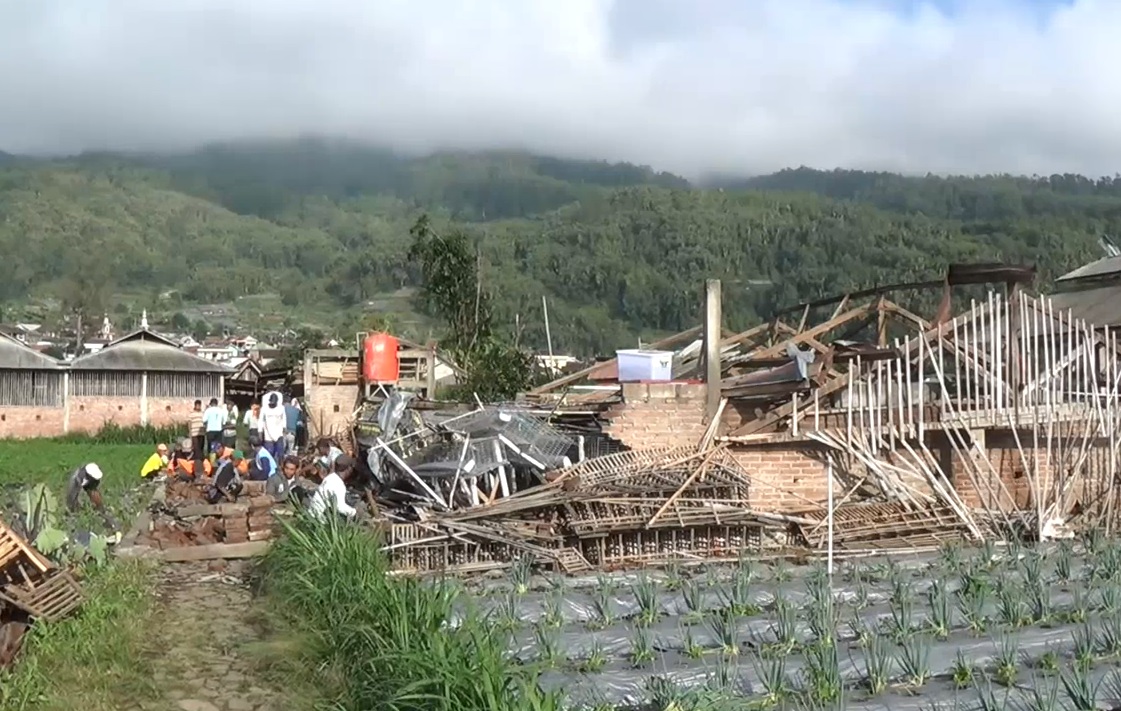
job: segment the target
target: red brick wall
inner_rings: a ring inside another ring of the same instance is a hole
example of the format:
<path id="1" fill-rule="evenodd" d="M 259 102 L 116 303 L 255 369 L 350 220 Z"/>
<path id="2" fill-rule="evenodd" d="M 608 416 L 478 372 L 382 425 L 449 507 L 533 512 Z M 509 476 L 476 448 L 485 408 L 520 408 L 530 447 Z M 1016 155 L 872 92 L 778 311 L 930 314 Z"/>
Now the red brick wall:
<path id="1" fill-rule="evenodd" d="M 59 436 L 64 433 L 64 408 L 34 407 L 6 407 L 0 409 L 0 438 L 29 438 Z"/>
<path id="2" fill-rule="evenodd" d="M 148 423 L 155 427 L 162 427 L 174 425 L 181 425 L 185 436 L 187 433 L 187 424 L 190 412 L 193 406 L 193 400 L 171 399 L 162 399 L 148 398 Z"/>
<path id="3" fill-rule="evenodd" d="M 604 429 L 605 433 L 633 449 L 661 446 L 682 446 L 698 444 L 706 429 L 705 416 L 706 386 L 689 383 L 624 383 L 623 388 L 623 402 L 615 406 L 607 413 L 608 423 Z"/>
<path id="4" fill-rule="evenodd" d="M 70 409 L 69 423 L 71 432 L 96 432 L 106 424 L 111 422 L 122 427 L 134 426 L 140 423 L 140 397 L 71 397 L 69 401 Z"/>

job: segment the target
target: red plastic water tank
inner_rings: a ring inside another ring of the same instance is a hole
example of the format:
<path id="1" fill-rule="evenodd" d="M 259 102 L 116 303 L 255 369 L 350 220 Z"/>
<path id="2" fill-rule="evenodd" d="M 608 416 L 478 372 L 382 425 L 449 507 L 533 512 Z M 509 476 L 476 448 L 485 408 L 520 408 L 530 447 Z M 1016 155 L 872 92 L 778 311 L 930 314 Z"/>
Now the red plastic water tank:
<path id="1" fill-rule="evenodd" d="M 371 333 L 364 339 L 363 348 L 363 375 L 366 383 L 396 383 L 399 378 L 399 368 L 398 339 L 387 333 Z"/>

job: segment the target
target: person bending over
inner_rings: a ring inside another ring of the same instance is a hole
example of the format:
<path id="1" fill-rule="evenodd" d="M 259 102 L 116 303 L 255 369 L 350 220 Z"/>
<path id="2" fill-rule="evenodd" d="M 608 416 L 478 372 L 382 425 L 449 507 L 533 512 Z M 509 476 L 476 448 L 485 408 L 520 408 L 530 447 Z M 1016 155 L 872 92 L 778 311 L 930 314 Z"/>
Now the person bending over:
<path id="1" fill-rule="evenodd" d="M 354 460 L 348 455 L 342 454 L 336 458 L 333 471 L 327 474 L 311 499 L 308 509 L 310 514 L 321 521 L 325 520 L 328 512 L 332 512 L 348 520 L 354 519 L 357 515 L 357 510 L 347 502 L 347 489 L 346 482 L 352 477 L 355 466 Z"/>

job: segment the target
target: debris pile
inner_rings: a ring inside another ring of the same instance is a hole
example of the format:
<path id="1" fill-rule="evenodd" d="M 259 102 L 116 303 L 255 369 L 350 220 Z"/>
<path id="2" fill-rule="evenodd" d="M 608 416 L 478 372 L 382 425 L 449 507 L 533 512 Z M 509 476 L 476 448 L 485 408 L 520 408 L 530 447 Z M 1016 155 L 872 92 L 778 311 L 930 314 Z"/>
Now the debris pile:
<path id="1" fill-rule="evenodd" d="M 212 483 L 207 479 L 191 482 L 172 480 L 166 482 L 162 496 L 152 503 L 135 540 L 135 545 L 161 550 L 197 546 L 211 546 L 217 544 L 237 544 L 269 540 L 276 534 L 275 511 L 279 503 L 265 494 L 263 482 L 243 482 L 241 492 L 230 501 L 208 504 L 206 494 Z"/>

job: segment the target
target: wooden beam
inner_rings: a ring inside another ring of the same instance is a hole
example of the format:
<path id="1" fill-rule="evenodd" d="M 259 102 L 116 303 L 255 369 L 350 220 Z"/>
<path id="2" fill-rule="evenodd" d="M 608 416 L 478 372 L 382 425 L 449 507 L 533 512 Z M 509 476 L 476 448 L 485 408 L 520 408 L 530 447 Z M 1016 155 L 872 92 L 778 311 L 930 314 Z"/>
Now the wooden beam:
<path id="1" fill-rule="evenodd" d="M 166 562 L 185 562 L 224 559 L 238 559 L 256 557 L 264 554 L 271 544 L 270 540 L 241 543 L 224 543 L 196 546 L 187 546 L 167 549 L 160 552 L 160 558 Z"/>

